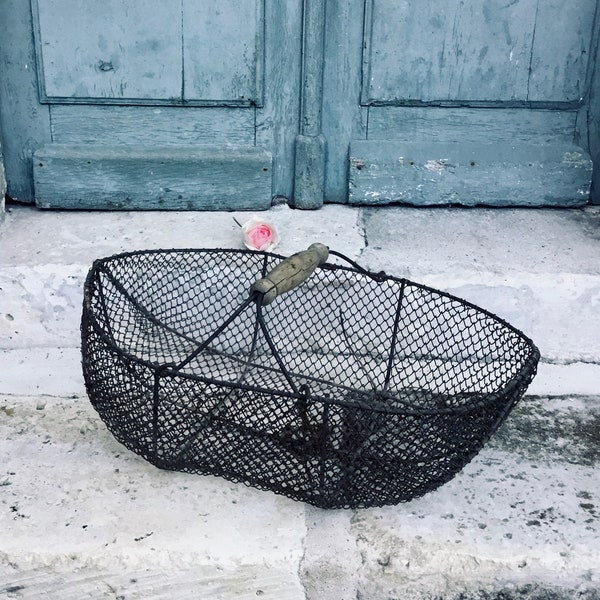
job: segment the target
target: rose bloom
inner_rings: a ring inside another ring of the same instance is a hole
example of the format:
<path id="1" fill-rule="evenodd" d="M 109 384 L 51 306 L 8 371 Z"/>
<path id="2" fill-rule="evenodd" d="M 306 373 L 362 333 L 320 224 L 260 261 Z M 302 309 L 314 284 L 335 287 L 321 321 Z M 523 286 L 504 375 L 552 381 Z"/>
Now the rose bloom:
<path id="1" fill-rule="evenodd" d="M 243 225 L 242 228 L 244 239 L 244 243 L 247 248 L 263 251 L 269 251 L 276 247 L 279 242 L 279 235 L 274 225 L 257 217 L 253 217 Z"/>

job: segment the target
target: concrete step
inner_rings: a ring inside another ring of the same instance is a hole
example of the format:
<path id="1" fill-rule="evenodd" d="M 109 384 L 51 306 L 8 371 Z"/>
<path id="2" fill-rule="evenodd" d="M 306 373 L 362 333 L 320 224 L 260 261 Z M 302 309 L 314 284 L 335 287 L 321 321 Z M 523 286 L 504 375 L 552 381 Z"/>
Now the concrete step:
<path id="1" fill-rule="evenodd" d="M 15 394 L 49 393 L 65 396 L 84 393 L 79 354 L 80 340 L 79 324 L 81 315 L 83 283 L 94 259 L 130 250 L 158 248 L 243 248 L 241 230 L 236 221 L 243 222 L 251 216 L 246 213 L 158 213 L 148 212 L 128 213 L 42 212 L 24 206 L 8 210 L 0 241 L 0 360 L 6 367 L 0 378 L 0 392 Z M 266 217 L 275 222 L 282 234 L 282 240 L 277 252 L 287 255 L 304 249 L 314 240 L 320 240 L 356 259 L 364 246 L 358 211 L 331 206 L 318 213 L 293 211 L 284 206 L 270 211 Z M 33 360 L 37 369 L 30 369 Z"/>
<path id="2" fill-rule="evenodd" d="M 461 296 L 504 317 L 533 338 L 543 354 L 538 374 L 526 396 L 486 447 L 455 479 L 436 491 L 410 503 L 377 509 L 326 511 L 220 479 L 160 471 L 124 449 L 106 430 L 85 396 L 80 368 L 79 327 L 83 280 L 93 259 L 126 250 L 164 247 L 241 247 L 240 232 L 232 217 L 245 221 L 244 213 L 122 213 L 42 212 L 27 208 L 10 208 L 0 235 L 0 598 L 255 598 L 329 600 L 413 598 L 417 600 L 600 599 L 600 433 L 600 212 L 596 209 L 559 211 L 533 210 L 376 209 L 327 206 L 316 212 L 299 212 L 280 206 L 264 215 L 278 225 L 282 240 L 278 252 L 289 255 L 318 239 L 374 270 L 384 270 Z"/>
<path id="3" fill-rule="evenodd" d="M 546 364 L 600 364 L 600 206 L 580 210 L 478 209 L 474 210 L 434 209 L 424 212 L 410 208 L 366 209 L 363 214 L 368 244 L 361 257 L 371 270 L 386 270 L 453 293 L 497 314 L 525 332 L 537 343 Z"/>
<path id="4" fill-rule="evenodd" d="M 265 213 L 279 228 L 282 240 L 277 251 L 285 255 L 301 250 L 314 240 L 320 240 L 374 271 L 381 270 L 453 293 L 497 314 L 528 334 L 540 348 L 542 356 L 539 372 L 529 392 L 533 394 L 597 394 L 600 373 L 600 208 L 559 210 L 365 208 L 329 205 L 316 212 L 300 212 L 282 206 Z M 84 277 L 94 259 L 123 251 L 146 248 L 241 247 L 241 234 L 237 222 L 249 218 L 245 213 L 122 213 L 43 212 L 23 207 L 9 209 L 0 240 L 0 359 L 7 368 L 0 380 L 0 391 L 19 394 L 53 393 L 63 395 L 83 393 L 79 364 L 79 325 Z M 30 358 L 38 365 L 32 374 Z"/>
<path id="5" fill-rule="evenodd" d="M 600 593 L 600 397 L 525 398 L 490 443 L 454 480 L 424 497 L 398 506 L 360 510 L 320 510 L 279 496 L 215 478 L 161 471 L 126 450 L 111 436 L 85 399 L 1 396 L 0 409 L 0 598 L 124 598 L 131 599 L 178 598 L 270 598 L 274 600 L 401 599 L 596 599 Z"/>

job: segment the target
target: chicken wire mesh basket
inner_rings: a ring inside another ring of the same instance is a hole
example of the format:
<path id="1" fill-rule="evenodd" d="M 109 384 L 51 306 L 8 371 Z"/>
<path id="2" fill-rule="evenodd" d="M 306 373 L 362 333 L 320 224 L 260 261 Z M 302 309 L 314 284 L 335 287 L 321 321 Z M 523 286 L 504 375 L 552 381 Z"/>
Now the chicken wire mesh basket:
<path id="1" fill-rule="evenodd" d="M 117 440 L 158 467 L 201 474 L 211 474 L 327 508 L 379 506 L 412 500 L 446 483 L 470 461 L 507 416 L 535 375 L 540 352 L 526 336 L 498 317 L 459 298 L 404 279 L 368 272 L 337 252 L 330 253 L 348 262 L 333 265 L 322 258 L 304 282 L 269 302 L 254 281 L 264 279 L 284 258 L 276 254 L 243 250 L 140 250 L 95 261 L 85 282 L 82 324 L 82 352 L 84 377 L 91 402 Z"/>

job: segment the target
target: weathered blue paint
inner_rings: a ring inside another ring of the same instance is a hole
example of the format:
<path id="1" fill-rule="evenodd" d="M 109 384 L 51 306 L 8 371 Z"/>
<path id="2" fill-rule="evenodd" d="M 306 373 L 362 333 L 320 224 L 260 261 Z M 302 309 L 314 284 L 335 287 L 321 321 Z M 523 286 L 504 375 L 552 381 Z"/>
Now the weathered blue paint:
<path id="1" fill-rule="evenodd" d="M 321 135 L 315 135 L 309 136 L 299 135 L 296 139 L 295 174 L 294 198 L 293 203 L 296 208 L 307 209 L 317 209 L 323 205 L 325 174 L 326 149 L 325 138 Z"/>
<path id="2" fill-rule="evenodd" d="M 214 101 L 218 103 L 225 99 L 233 103 L 248 103 L 258 107 L 263 105 L 264 37 L 264 0 L 183 0 L 182 20 L 183 28 L 183 96 L 186 102 Z M 165 6 L 164 0 L 158 0 L 160 5 Z"/>
<path id="3" fill-rule="evenodd" d="M 352 139 L 366 139 L 368 108 L 360 106 L 362 67 L 362 47 L 365 0 L 351 0 L 332 2 L 327 0 L 325 20 L 326 25 L 324 70 L 323 79 L 323 109 L 322 130 L 327 142 L 327 153 L 325 183 L 325 199 L 330 202 L 344 203 L 348 201 L 348 152 L 349 144 Z"/>
<path id="4" fill-rule="evenodd" d="M 365 35 L 364 71 L 362 100 L 364 104 L 400 104 L 412 102 L 460 101 L 465 102 L 551 102 L 579 104 L 585 92 L 588 79 L 588 62 L 593 34 L 596 0 L 515 0 L 511 2 L 481 2 L 477 0 L 448 0 L 444 2 L 421 2 L 417 4 L 392 0 L 367 0 Z"/>
<path id="5" fill-rule="evenodd" d="M 8 90 L 4 96 L 15 104 L 2 114 L 9 121 L 15 106 L 23 107 L 11 129 L 30 132 L 28 146 L 9 153 L 27 187 L 19 199 L 34 200 L 32 155 L 36 148 L 58 153 L 71 144 L 84 162 L 93 157 L 99 148 L 115 148 L 121 145 L 135 153 L 136 148 L 164 149 L 164 159 L 172 165 L 175 156 L 183 157 L 178 171 L 189 167 L 190 161 L 172 149 L 178 148 L 218 155 L 223 146 L 254 147 L 259 155 L 275 155 L 267 171 L 261 171 L 259 188 L 238 181 L 246 171 L 242 168 L 232 180 L 239 190 L 231 207 L 265 208 L 265 199 L 277 195 L 292 196 L 294 144 L 299 118 L 299 85 L 301 46 L 301 8 L 293 5 L 284 7 L 258 0 L 233 1 L 181 0 L 177 2 L 109 2 L 93 5 L 67 0 L 31 0 L 31 7 L 22 2 L 10 6 L 10 15 L 23 21 L 18 40 L 0 35 L 0 46 L 11 69 L 24 62 L 30 71 L 34 91 L 28 98 L 20 88 Z M 10 38 L 13 48 L 23 48 L 22 40 L 30 40 L 34 31 L 38 56 L 31 47 L 31 62 L 10 54 L 3 41 Z M 198 190 L 209 190 L 207 200 L 183 204 L 183 208 L 222 205 L 224 199 L 236 196 L 228 191 L 216 200 L 212 184 L 196 186 Z M 38 111 L 46 112 L 46 136 L 40 126 L 30 117 Z M 39 205 L 64 204 L 69 189 L 53 203 L 46 198 Z M 67 176 L 62 185 L 86 188 L 86 181 L 78 183 Z M 37 188 L 44 189 L 42 174 L 36 173 Z M 266 177 L 272 181 L 268 195 L 264 190 Z M 132 161 L 125 161 L 123 172 L 131 168 Z M 19 81 L 18 74 L 9 81 Z"/>
<path id="6" fill-rule="evenodd" d="M 281 2 L 267 2 L 265 6 L 265 83 L 264 104 L 260 110 L 256 110 L 256 145 L 270 150 L 273 155 L 273 195 L 289 199 L 293 198 L 295 141 L 299 126 L 302 41 L 302 0 Z"/>
<path id="7" fill-rule="evenodd" d="M 1 127 L 0 129 L 0 224 L 3 220 L 5 215 L 5 204 L 6 182 L 4 168 L 2 148 L 1 137 Z"/>
<path id="8" fill-rule="evenodd" d="M 105 102 L 157 100 L 168 101 L 179 98 L 181 90 L 181 18 L 173 11 L 165 11 L 160 0 L 126 3 L 116 0 L 105 0 L 92 6 L 88 3 L 75 0 L 32 0 L 37 57 L 42 102 Z"/>
<path id="9" fill-rule="evenodd" d="M 254 146 L 254 125 L 255 115 L 253 110 L 235 110 L 225 107 L 214 107 L 209 110 L 197 107 L 188 107 L 184 108 L 167 106 L 156 107 L 124 106 L 107 106 L 81 105 L 75 106 L 57 105 L 51 107 L 53 141 L 60 143 L 94 143 L 114 145 L 121 144 L 139 144 L 175 146 L 190 146 L 223 145 L 228 144 Z"/>
<path id="10" fill-rule="evenodd" d="M 89 147 L 91 157 L 98 148 L 161 149 L 169 162 L 177 148 L 211 153 L 229 144 L 272 154 L 270 196 L 284 196 L 299 207 L 314 208 L 325 202 L 363 201 L 354 186 L 358 180 L 372 192 L 381 186 L 379 201 L 386 196 L 391 173 L 398 182 L 392 157 L 383 154 L 410 143 L 475 145 L 479 147 L 540 145 L 543 152 L 578 144 L 600 161 L 598 79 L 594 79 L 598 33 L 598 0 L 494 0 L 482 3 L 471 0 L 400 2 L 390 0 L 295 0 L 279 3 L 262 0 L 192 0 L 85 3 L 71 0 L 3 0 L 0 28 L 0 110 L 9 194 L 21 200 L 34 200 L 32 152 L 51 145 Z M 473 196 L 496 202 L 487 190 L 500 175 L 500 165 L 514 175 L 513 162 L 491 160 L 489 173 L 474 180 L 469 169 L 457 172 Z M 372 169 L 369 180 L 354 171 L 348 154 L 362 143 L 373 165 L 382 164 L 381 177 Z M 510 175 L 504 179 L 502 203 L 530 204 L 518 179 Z M 415 169 L 412 175 L 413 195 L 428 185 L 428 171 Z M 580 186 L 573 196 L 545 194 L 545 203 L 580 203 Z M 564 177 L 564 189 L 574 189 L 572 171 L 555 167 L 552 177 Z M 107 189 L 115 164 L 103 158 Z M 173 174 L 191 165 L 184 157 Z M 529 162 L 527 152 L 518 150 L 513 155 Z M 68 175 L 62 185 L 79 185 Z M 263 187 L 255 207 L 264 205 Z M 123 173 L 134 164 L 126 160 Z M 35 31 L 37 62 L 32 40 Z"/>
<path id="11" fill-rule="evenodd" d="M 592 173 L 592 162 L 588 154 L 580 148 L 572 145 L 499 144 L 359 141 L 351 144 L 350 191 L 351 201 L 358 204 L 376 204 L 402 203 L 427 206 L 451 204 L 509 206 L 515 204 L 515 197 L 521 206 L 546 206 L 550 205 L 579 206 L 588 202 Z"/>
<path id="12" fill-rule="evenodd" d="M 600 32 L 596 30 L 596 36 L 595 55 L 590 58 L 591 63 L 597 66 L 592 71 L 592 75 L 590 87 L 589 103 L 584 110 L 580 110 L 581 121 L 586 126 L 584 139 L 589 143 L 589 148 L 594 164 L 594 168 L 591 195 L 591 201 L 595 204 L 600 204 L 600 73 L 598 73 L 598 61 L 600 50 L 600 44 L 598 39 Z M 597 11 L 600 13 L 600 3 Z"/>
<path id="13" fill-rule="evenodd" d="M 93 6 L 78 0 L 32 0 L 41 100 L 48 103 L 144 104 L 229 105 L 249 106 L 262 104 L 264 48 L 264 0 L 246 0 L 241 3 L 234 0 L 182 0 L 176 3 L 151 0 L 124 3 L 120 0 L 106 0 Z"/>
<path id="14" fill-rule="evenodd" d="M 578 113 L 573 110 L 538 110 L 519 108 L 497 108 L 475 109 L 470 108 L 408 107 L 380 106 L 382 107 L 369 107 L 368 136 L 369 140 L 386 140 L 393 139 L 406 141 L 425 142 L 504 143 L 508 141 L 528 143 L 549 144 L 558 143 L 571 144 L 576 130 Z"/>
<path id="15" fill-rule="evenodd" d="M 349 173 L 349 201 L 363 203 L 407 202 L 412 204 L 579 205 L 589 200 L 590 174 L 585 107 L 595 59 L 597 28 L 597 0 L 521 0 L 479 3 L 475 0 L 411 3 L 388 0 L 366 0 L 361 104 L 367 109 L 367 141 L 352 140 Z M 564 156 L 581 156 L 581 160 L 564 160 Z"/>
<path id="16" fill-rule="evenodd" d="M 1 0 L 0 16 L 0 121 L 7 186 L 7 193 L 14 199 L 27 202 L 33 199 L 32 163 L 31 158 L 34 149 L 40 145 L 51 141 L 49 108 L 39 104 L 38 99 L 35 53 L 32 36 L 32 21 L 29 3 L 22 0 Z"/>
<path id="17" fill-rule="evenodd" d="M 146 146 L 115 146 L 51 144 L 36 151 L 34 158 L 35 195 L 38 206 L 43 208 L 199 210 L 226 210 L 265 209 L 271 204 L 271 171 L 272 159 L 270 153 L 256 148 L 212 147 L 201 149 L 197 147 L 153 148 Z"/>

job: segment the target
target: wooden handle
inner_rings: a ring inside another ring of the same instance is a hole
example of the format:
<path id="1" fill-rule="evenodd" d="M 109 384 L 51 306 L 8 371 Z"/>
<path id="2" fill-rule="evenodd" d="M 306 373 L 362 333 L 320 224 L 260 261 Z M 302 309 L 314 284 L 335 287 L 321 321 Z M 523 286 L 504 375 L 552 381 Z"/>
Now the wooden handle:
<path id="1" fill-rule="evenodd" d="M 276 297 L 293 289 L 305 281 L 313 273 L 316 268 L 327 260 L 329 253 L 328 247 L 320 243 L 314 243 L 306 250 L 295 254 L 285 259 L 263 278 L 255 282 L 251 288 L 251 292 L 257 293 L 257 302 L 266 305 L 274 301 Z"/>

